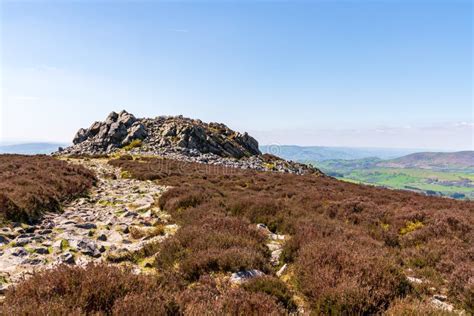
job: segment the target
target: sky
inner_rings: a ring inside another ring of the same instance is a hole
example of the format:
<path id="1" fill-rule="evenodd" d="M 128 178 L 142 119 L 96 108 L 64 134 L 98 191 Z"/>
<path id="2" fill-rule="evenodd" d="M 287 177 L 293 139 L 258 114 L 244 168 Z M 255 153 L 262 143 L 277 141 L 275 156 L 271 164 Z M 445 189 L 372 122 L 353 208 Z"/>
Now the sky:
<path id="1" fill-rule="evenodd" d="M 70 142 L 78 128 L 90 126 L 93 121 L 105 119 L 109 112 L 125 109 L 139 117 L 152 117 L 160 115 L 179 115 L 224 123 L 237 131 L 247 131 L 263 144 L 282 144 L 369 147 L 424 148 L 450 150 L 472 150 L 474 125 L 473 110 L 473 6 L 471 1 L 452 0 L 282 1 L 168 1 L 16 1 L 0 0 L 0 77 L 1 81 L 0 142 L 18 142 L 39 141 Z"/>

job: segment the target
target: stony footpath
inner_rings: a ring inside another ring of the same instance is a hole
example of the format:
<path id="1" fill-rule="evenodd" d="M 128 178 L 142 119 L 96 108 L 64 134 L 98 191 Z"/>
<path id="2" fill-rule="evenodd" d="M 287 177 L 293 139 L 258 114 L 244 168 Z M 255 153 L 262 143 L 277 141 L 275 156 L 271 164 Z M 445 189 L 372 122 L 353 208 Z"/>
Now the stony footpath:
<path id="1" fill-rule="evenodd" d="M 257 230 L 263 233 L 267 238 L 266 245 L 271 254 L 270 259 L 270 263 L 274 268 L 278 270 L 275 275 L 286 283 L 284 279 L 287 279 L 288 268 L 288 264 L 281 265 L 280 258 L 282 254 L 284 245 L 288 239 L 287 235 L 276 234 L 270 231 L 265 224 L 260 223 L 256 225 Z M 265 276 L 265 273 L 256 269 L 251 269 L 232 273 L 229 277 L 230 282 L 236 284 L 242 284 L 254 278 Z M 297 308 L 296 310 L 289 315 L 309 315 L 306 311 L 304 302 L 299 296 L 294 296 L 293 298 Z"/>
<path id="2" fill-rule="evenodd" d="M 287 237 L 283 235 L 276 234 L 271 232 L 265 224 L 259 223 L 256 228 L 267 236 L 267 241 L 266 245 L 271 252 L 270 263 L 273 267 L 278 267 L 280 263 L 280 257 L 282 253 L 284 244 Z M 250 270 L 236 272 L 231 275 L 230 280 L 231 282 L 239 284 L 255 277 L 263 276 L 265 274 L 259 270 L 254 269 Z M 285 272 L 286 268 L 286 264 L 282 267 L 281 267 L 277 273 L 277 276 L 281 276 Z"/>
<path id="3" fill-rule="evenodd" d="M 107 160 L 73 160 L 72 163 L 79 163 L 95 171 L 99 180 L 98 184 L 87 197 L 77 199 L 65 205 L 63 214 L 51 213 L 45 215 L 40 223 L 35 225 L 15 224 L 0 229 L 0 295 L 9 286 L 38 269 L 50 268 L 62 263 L 84 265 L 90 262 L 97 262 L 114 256 L 118 253 L 135 253 L 147 244 L 159 242 L 176 231 L 176 225 L 170 223 L 169 215 L 163 212 L 154 204 L 155 198 L 163 193 L 167 188 L 148 181 L 142 181 L 121 178 L 119 170 L 107 164 Z"/>

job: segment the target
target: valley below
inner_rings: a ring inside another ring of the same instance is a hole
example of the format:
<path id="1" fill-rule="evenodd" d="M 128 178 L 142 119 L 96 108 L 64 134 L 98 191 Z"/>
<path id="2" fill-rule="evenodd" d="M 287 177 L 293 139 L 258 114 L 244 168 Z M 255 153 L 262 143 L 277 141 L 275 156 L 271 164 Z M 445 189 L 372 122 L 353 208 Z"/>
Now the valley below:
<path id="1" fill-rule="evenodd" d="M 363 159 L 359 160 L 329 160 L 311 163 L 319 168 L 328 175 L 333 176 L 343 181 L 380 186 L 394 189 L 415 191 L 423 194 L 460 199 L 474 199 L 474 168 L 456 169 L 444 169 L 438 170 L 410 167 L 412 168 L 388 167 L 378 166 L 373 159 Z M 375 161 L 380 162 L 376 158 Z"/>
<path id="2" fill-rule="evenodd" d="M 310 147 L 288 146 L 274 147 L 262 146 L 263 152 L 279 152 L 283 158 L 309 164 L 321 170 L 328 175 L 344 181 L 362 184 L 372 185 L 401 190 L 408 190 L 428 195 L 460 199 L 474 199 L 474 151 L 448 152 L 417 152 L 413 149 L 394 149 L 322 147 Z"/>

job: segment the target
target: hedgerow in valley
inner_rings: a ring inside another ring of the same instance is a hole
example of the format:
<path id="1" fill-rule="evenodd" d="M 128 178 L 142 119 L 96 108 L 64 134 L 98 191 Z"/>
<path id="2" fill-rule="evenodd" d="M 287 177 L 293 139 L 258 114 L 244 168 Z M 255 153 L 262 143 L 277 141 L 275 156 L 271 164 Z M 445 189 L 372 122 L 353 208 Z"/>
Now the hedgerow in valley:
<path id="1" fill-rule="evenodd" d="M 16 155 L 5 154 L 0 156 L 0 220 L 5 221 L 25 221 L 27 222 L 37 220 L 45 211 L 59 211 L 61 207 L 61 202 L 72 198 L 82 194 L 86 191 L 95 183 L 96 179 L 93 173 L 84 167 L 67 163 L 49 156 L 41 155 L 34 156 Z"/>

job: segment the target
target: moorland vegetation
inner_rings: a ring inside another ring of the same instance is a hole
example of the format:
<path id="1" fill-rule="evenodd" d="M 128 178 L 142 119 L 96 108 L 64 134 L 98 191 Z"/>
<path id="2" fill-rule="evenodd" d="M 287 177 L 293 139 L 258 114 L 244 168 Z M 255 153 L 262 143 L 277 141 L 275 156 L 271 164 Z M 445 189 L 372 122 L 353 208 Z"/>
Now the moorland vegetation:
<path id="1" fill-rule="evenodd" d="M 450 302 L 470 313 L 474 311 L 472 286 L 473 202 L 430 197 L 410 192 L 391 190 L 342 182 L 326 176 L 285 174 L 238 169 L 154 158 L 125 156 L 109 161 L 129 177 L 154 181 L 171 187 L 156 202 L 180 227 L 174 235 L 141 254 L 154 257 L 150 275 L 134 275 L 131 270 L 105 265 L 90 265 L 85 268 L 64 266 L 37 274 L 7 293 L 2 313 L 18 314 L 57 312 L 84 314 L 199 314 L 289 314 L 301 306 L 315 314 L 379 314 L 398 315 L 421 311 L 426 314 L 440 314 L 429 304 L 429 298 L 436 293 L 446 294 Z M 288 236 L 278 266 L 269 265 L 270 253 L 264 235 L 256 228 L 262 222 L 273 232 Z M 267 275 L 238 285 L 229 283 L 229 273 L 256 268 Z M 275 272 L 285 264 L 289 267 L 280 278 Z M 137 255 L 123 260 L 141 260 Z M 410 283 L 410 278 L 423 281 Z"/>
<path id="2" fill-rule="evenodd" d="M 75 165 L 44 155 L 29 156 L 21 155 L 6 154 L 0 156 L 0 220 L 4 222 L 8 221 L 31 222 L 38 219 L 46 212 L 56 212 L 61 210 L 61 202 L 74 198 L 84 193 L 95 184 L 96 178 L 91 171 L 79 165 Z"/>

